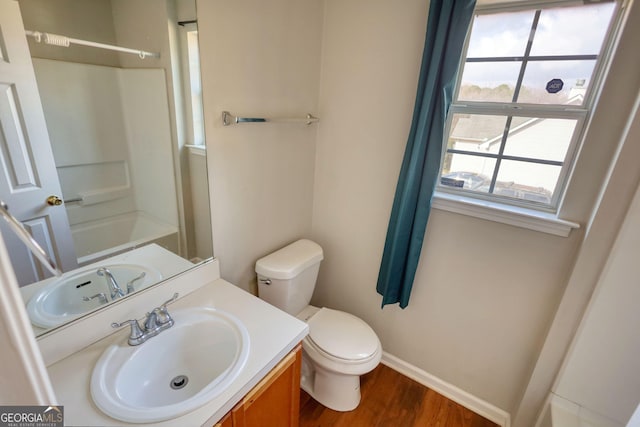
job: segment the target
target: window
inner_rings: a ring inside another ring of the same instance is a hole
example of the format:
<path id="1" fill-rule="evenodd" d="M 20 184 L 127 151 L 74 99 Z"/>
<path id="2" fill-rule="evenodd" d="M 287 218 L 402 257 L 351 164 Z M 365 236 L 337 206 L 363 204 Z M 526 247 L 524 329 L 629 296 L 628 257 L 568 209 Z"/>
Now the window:
<path id="1" fill-rule="evenodd" d="M 467 40 L 455 96 L 449 111 L 445 133 L 446 143 L 438 190 L 543 210 L 555 210 L 566 183 L 593 100 L 602 79 L 602 67 L 620 6 L 618 2 L 606 2 L 578 4 L 574 2 L 524 6 L 496 8 L 477 11 Z"/>
<path id="2" fill-rule="evenodd" d="M 192 145 L 204 147 L 205 143 L 204 132 L 204 121 L 201 78 L 200 71 L 200 61 L 197 24 L 194 22 L 188 22 L 184 23 L 179 23 L 181 27 L 183 56 L 183 69 L 185 108 L 187 139 L 188 145 Z"/>

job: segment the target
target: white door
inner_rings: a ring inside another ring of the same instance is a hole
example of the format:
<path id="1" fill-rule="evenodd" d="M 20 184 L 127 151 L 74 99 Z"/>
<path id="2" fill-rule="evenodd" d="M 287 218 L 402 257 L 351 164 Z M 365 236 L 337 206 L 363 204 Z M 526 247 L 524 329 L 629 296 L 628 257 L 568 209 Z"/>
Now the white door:
<path id="1" fill-rule="evenodd" d="M 13 0 L 0 0 L 0 198 L 7 203 L 10 213 L 21 221 L 25 227 L 64 271 L 78 267 L 65 206 L 49 206 L 46 201 L 49 196 L 62 196 L 38 90 L 18 3 Z M 21 286 L 50 276 L 28 250 L 8 229 L 4 221 L 0 221 L 0 231 L 9 250 L 18 281 Z"/>

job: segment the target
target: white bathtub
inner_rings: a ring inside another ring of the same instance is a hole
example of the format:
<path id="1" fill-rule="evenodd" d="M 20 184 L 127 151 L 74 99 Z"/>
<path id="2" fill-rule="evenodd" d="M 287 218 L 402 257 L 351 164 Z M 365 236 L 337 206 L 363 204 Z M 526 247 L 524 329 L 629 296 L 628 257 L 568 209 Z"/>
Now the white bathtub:
<path id="1" fill-rule="evenodd" d="M 618 422 L 606 417 L 565 398 L 551 392 L 545 404 L 545 409 L 535 425 L 537 427 L 625 427 Z M 628 424 L 627 427 L 631 426 L 633 424 Z"/>
<path id="2" fill-rule="evenodd" d="M 156 244 L 178 254 L 178 227 L 164 223 L 142 212 L 133 212 L 71 226 L 71 232 L 75 247 L 79 266 L 83 266 L 126 251 L 152 243 Z"/>

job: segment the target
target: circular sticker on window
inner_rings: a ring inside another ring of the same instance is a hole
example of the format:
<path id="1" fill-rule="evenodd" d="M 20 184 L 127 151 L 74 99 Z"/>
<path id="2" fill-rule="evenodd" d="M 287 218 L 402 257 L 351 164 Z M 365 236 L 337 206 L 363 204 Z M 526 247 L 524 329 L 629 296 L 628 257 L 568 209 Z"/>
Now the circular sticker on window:
<path id="1" fill-rule="evenodd" d="M 551 80 L 547 83 L 546 88 L 547 92 L 553 94 L 557 93 L 561 90 L 562 90 L 564 84 L 562 80 L 557 78 Z"/>

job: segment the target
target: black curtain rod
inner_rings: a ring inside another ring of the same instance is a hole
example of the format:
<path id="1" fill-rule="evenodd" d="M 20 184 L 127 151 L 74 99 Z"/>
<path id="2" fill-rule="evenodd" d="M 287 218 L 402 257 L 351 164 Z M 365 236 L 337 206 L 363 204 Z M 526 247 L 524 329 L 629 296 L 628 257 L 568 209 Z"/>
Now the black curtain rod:
<path id="1" fill-rule="evenodd" d="M 178 25 L 183 26 L 190 24 L 197 23 L 197 20 L 190 20 L 186 21 L 180 21 L 179 20 Z"/>

